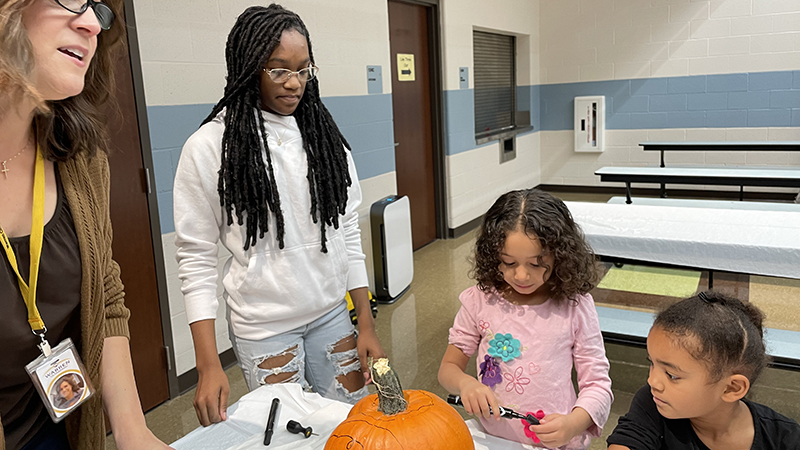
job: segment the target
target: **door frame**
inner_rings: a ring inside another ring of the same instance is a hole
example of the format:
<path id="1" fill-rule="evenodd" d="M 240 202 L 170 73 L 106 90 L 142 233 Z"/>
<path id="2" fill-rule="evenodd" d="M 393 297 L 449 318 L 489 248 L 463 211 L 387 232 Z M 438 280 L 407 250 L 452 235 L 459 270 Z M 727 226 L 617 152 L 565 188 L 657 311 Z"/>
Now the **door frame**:
<path id="1" fill-rule="evenodd" d="M 440 0 L 390 0 L 398 2 L 423 6 L 427 8 L 429 64 L 430 69 L 431 107 L 432 126 L 431 131 L 432 139 L 434 190 L 436 239 L 444 239 L 448 238 L 446 174 L 443 107 L 444 103 L 443 74 L 440 22 Z"/>
<path id="2" fill-rule="evenodd" d="M 142 158 L 145 173 L 143 175 L 147 189 L 147 198 L 154 259 L 155 257 L 156 278 L 160 315 L 167 366 L 167 372 L 169 392 L 169 398 L 173 399 L 180 394 L 176 369 L 169 300 L 166 269 L 164 261 L 164 257 L 157 194 L 155 187 L 154 170 L 151 145 L 141 61 L 133 0 L 124 0 L 124 8 L 127 36 L 128 57 L 130 62 Z"/>

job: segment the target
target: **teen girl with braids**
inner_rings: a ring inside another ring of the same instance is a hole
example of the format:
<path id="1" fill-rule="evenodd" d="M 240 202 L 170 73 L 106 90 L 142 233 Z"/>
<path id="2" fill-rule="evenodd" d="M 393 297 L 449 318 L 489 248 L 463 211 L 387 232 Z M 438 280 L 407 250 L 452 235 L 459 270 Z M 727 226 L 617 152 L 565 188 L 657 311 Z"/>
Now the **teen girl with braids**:
<path id="1" fill-rule="evenodd" d="M 231 341 L 249 389 L 278 382 L 297 382 L 327 397 L 354 402 L 366 395 L 367 356 L 386 356 L 376 336 L 367 293 L 367 275 L 356 209 L 361 201 L 361 192 L 348 144 L 321 100 L 309 33 L 299 16 L 275 4 L 265 7 L 250 7 L 239 17 L 229 35 L 226 48 L 227 82 L 223 97 L 183 148 L 174 186 L 174 208 L 179 275 L 194 343 L 199 379 L 194 405 L 202 426 L 225 420 L 229 385 L 217 355 L 214 324 L 217 313 L 218 240 L 232 253 L 221 272 Z M 357 342 L 344 299 L 349 290 L 359 318 L 359 332 Z"/>

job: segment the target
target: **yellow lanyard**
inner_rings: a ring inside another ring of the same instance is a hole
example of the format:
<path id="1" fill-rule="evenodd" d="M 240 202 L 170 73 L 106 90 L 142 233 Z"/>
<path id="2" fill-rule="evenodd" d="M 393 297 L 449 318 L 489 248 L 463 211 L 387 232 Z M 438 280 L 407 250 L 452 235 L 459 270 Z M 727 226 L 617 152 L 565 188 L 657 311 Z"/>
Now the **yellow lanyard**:
<path id="1" fill-rule="evenodd" d="M 37 286 L 40 260 L 43 242 L 45 185 L 44 174 L 44 158 L 37 144 L 33 199 L 32 224 L 30 238 L 30 262 L 29 283 L 25 282 L 19 271 L 14 251 L 6 234 L 0 225 L 0 239 L 7 255 L 10 264 L 17 275 L 21 294 L 26 304 L 28 312 L 28 321 L 35 335 L 39 335 L 45 343 L 44 336 L 46 328 L 36 305 L 36 290 Z"/>

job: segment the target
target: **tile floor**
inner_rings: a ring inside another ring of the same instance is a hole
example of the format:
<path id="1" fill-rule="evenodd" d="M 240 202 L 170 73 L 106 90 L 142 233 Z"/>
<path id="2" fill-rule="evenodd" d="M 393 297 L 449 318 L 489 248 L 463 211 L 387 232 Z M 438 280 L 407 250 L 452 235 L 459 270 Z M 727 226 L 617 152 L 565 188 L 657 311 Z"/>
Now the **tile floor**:
<path id="1" fill-rule="evenodd" d="M 423 389 L 446 397 L 446 391 L 439 386 L 436 377 L 440 360 L 446 346 L 448 330 L 459 307 L 458 293 L 474 283 L 468 277 L 469 265 L 468 260 L 474 241 L 473 232 L 459 238 L 437 241 L 415 252 L 415 277 L 410 289 L 400 300 L 390 305 L 380 305 L 376 321 L 378 334 L 398 373 L 404 388 Z M 770 314 L 771 327 L 799 330 L 800 316 L 800 282 L 730 274 L 715 274 L 715 287 L 731 295 L 756 302 Z M 603 437 L 594 440 L 591 449 L 606 449 L 605 438 L 615 425 L 619 416 L 627 412 L 633 392 L 646 382 L 648 365 L 644 348 L 607 344 L 607 355 L 610 361 L 615 401 Z M 750 393 L 752 399 L 766 404 L 796 420 L 800 420 L 800 372 L 775 369 L 768 369 Z M 192 404 L 194 389 L 159 406 L 146 414 L 147 424 L 158 437 L 167 442 L 172 442 L 199 426 Z M 599 289 L 594 289 L 593 294 L 597 302 L 610 306 L 643 310 L 654 310 L 676 299 L 672 298 Z M 240 370 L 235 366 L 226 371 L 231 381 L 231 404 L 247 391 Z M 606 201 L 609 196 L 603 195 L 556 193 L 565 200 Z M 706 286 L 708 274 L 702 273 L 699 282 L 700 290 Z M 106 448 L 115 449 L 113 438 L 109 436 Z M 467 366 L 475 374 L 475 364 L 471 363 Z"/>

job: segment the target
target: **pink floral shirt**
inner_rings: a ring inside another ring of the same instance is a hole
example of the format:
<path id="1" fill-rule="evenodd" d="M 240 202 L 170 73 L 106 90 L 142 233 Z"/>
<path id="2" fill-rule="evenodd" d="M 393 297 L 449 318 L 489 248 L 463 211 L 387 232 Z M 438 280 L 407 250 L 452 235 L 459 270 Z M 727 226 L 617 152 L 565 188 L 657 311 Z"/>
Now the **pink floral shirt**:
<path id="1" fill-rule="evenodd" d="M 483 292 L 476 286 L 463 291 L 459 298 L 462 304 L 449 334 L 449 341 L 470 357 L 477 352 L 478 379 L 491 386 L 501 406 L 508 407 L 523 414 L 538 412 L 568 414 L 577 406 L 587 410 L 594 424 L 562 448 L 569 449 L 587 449 L 592 438 L 599 436 L 608 417 L 613 397 L 609 375 L 609 363 L 606 357 L 597 314 L 591 294 L 579 296 L 576 301 L 555 301 L 551 299 L 540 305 L 519 306 L 508 302 L 496 291 Z M 488 433 L 507 439 L 534 445 L 533 437 L 526 436 L 524 424 L 518 419 L 488 420 L 480 419 Z M 571 377 L 573 364 L 577 373 L 579 395 L 575 391 Z"/>

